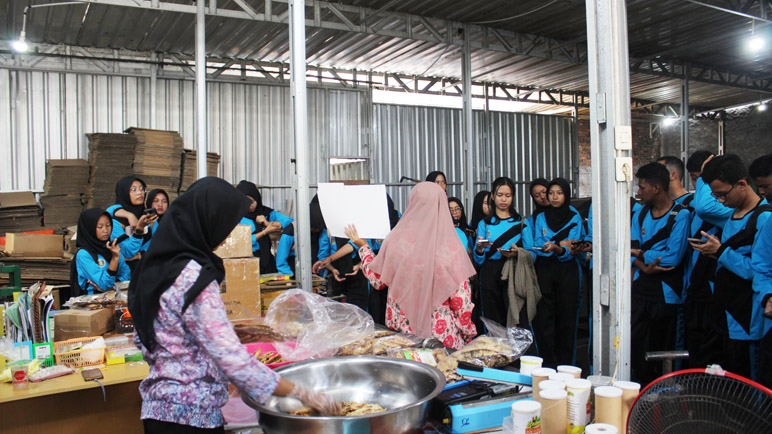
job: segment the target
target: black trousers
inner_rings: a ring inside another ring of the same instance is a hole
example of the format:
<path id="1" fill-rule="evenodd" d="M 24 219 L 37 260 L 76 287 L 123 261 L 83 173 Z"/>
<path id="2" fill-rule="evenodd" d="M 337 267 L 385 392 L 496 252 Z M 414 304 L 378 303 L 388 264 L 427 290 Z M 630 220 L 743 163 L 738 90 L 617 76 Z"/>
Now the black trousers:
<path id="1" fill-rule="evenodd" d="M 772 389 L 772 331 L 768 331 L 766 335 L 762 339 L 760 343 L 759 357 L 759 361 L 757 373 L 758 381 L 760 383 L 768 388 Z"/>
<path id="2" fill-rule="evenodd" d="M 339 282 L 333 278 L 330 280 L 333 290 L 333 294 L 343 294 L 347 303 L 354 304 L 363 310 L 368 311 L 369 295 L 369 287 L 367 279 L 360 269 L 354 276 L 344 276 L 346 280 Z"/>
<path id="3" fill-rule="evenodd" d="M 580 271 L 577 261 L 562 262 L 554 257 L 539 257 L 536 262 L 536 271 L 542 297 L 537 307 L 537 313 L 533 322 L 534 337 L 539 356 L 543 358 L 543 367 L 554 367 L 560 364 L 576 364 L 576 341 L 578 326 L 578 317 L 581 299 L 580 295 L 581 289 Z"/>
<path id="4" fill-rule="evenodd" d="M 676 334 L 677 305 L 641 299 L 634 297 L 631 302 L 631 365 L 633 379 L 645 386 L 663 374 L 661 362 L 645 362 L 645 352 L 672 350 L 675 348 Z"/>
<path id="5" fill-rule="evenodd" d="M 759 363 L 758 354 L 759 350 L 758 345 L 759 341 L 739 340 L 732 339 L 727 336 L 723 336 L 723 343 L 722 341 L 723 350 L 722 359 L 720 363 L 722 368 L 727 371 L 743 376 L 750 379 L 758 380 L 757 371 Z"/>
<path id="6" fill-rule="evenodd" d="M 717 333 L 712 325 L 710 314 L 712 305 L 710 301 L 704 300 L 699 300 L 693 301 L 687 300 L 683 306 L 684 310 L 685 328 L 685 343 L 686 349 L 689 353 L 688 368 L 704 368 L 710 364 L 721 363 L 722 343 L 721 335 Z"/>
<path id="7" fill-rule="evenodd" d="M 385 317 L 388 294 L 388 287 L 377 291 L 375 288 L 369 287 L 368 311 L 376 324 L 385 325 Z"/>
<path id="8" fill-rule="evenodd" d="M 220 427 L 209 429 L 199 428 L 191 426 L 149 419 L 144 419 L 143 422 L 144 430 L 145 434 L 211 434 L 224 433 L 224 427 Z"/>

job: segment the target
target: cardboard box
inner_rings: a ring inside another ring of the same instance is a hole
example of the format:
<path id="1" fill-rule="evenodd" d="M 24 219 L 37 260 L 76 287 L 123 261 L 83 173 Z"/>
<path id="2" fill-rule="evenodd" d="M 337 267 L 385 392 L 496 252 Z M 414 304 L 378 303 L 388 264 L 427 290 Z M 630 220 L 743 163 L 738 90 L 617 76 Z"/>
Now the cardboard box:
<path id="1" fill-rule="evenodd" d="M 270 305 L 277 297 L 283 293 L 287 289 L 279 289 L 281 290 L 261 291 L 261 302 L 262 306 L 261 311 L 261 315 L 264 316 L 267 314 L 268 309 Z"/>
<path id="2" fill-rule="evenodd" d="M 248 258 L 253 257 L 251 237 L 251 227 L 247 225 L 237 225 L 228 237 L 223 245 L 213 252 L 222 258 Z"/>
<path id="3" fill-rule="evenodd" d="M 34 206 L 38 204 L 33 192 L 29 191 L 16 192 L 0 193 L 0 209 L 18 207 Z"/>
<path id="4" fill-rule="evenodd" d="M 111 308 L 106 308 L 94 310 L 70 309 L 55 315 L 54 318 L 55 327 L 54 332 L 54 341 L 57 342 L 75 338 L 95 336 L 100 336 L 114 328 L 114 320 L 113 322 L 114 310 Z"/>
<path id="5" fill-rule="evenodd" d="M 64 247 L 62 235 L 25 234 L 21 233 L 8 233 L 6 236 L 6 244 L 5 249 L 11 256 L 32 257 L 62 257 Z"/>
<path id="6" fill-rule="evenodd" d="M 232 320 L 261 317 L 261 299 L 259 263 L 259 258 L 250 258 L 224 259 L 225 277 L 221 287 L 221 295 L 225 304 L 228 318 Z"/>

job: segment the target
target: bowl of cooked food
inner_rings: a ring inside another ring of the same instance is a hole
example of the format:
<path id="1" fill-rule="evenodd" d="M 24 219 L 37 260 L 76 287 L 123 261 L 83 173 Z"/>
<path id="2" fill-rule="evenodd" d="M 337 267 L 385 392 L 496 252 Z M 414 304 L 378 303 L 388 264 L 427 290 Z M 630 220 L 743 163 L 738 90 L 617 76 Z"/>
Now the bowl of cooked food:
<path id="1" fill-rule="evenodd" d="M 429 402 L 442 391 L 446 383 L 444 375 L 434 367 L 413 361 L 369 356 L 352 356 L 310 360 L 280 367 L 275 370 L 285 379 L 313 390 L 326 393 L 340 401 L 344 414 L 340 416 L 319 416 L 305 408 L 296 399 L 273 397 L 261 405 L 242 393 L 242 398 L 245 403 L 259 412 L 258 420 L 265 434 L 337 434 L 341 433 L 374 434 L 399 434 L 422 433 L 427 421 Z"/>

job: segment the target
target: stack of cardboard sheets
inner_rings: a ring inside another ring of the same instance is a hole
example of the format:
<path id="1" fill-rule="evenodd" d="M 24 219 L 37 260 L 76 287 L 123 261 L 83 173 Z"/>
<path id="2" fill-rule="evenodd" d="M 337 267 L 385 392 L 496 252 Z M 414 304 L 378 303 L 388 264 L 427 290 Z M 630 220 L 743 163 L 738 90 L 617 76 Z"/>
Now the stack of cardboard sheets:
<path id="1" fill-rule="evenodd" d="M 126 131 L 136 138 L 133 161 L 133 173 L 146 182 L 148 191 L 158 188 L 163 189 L 170 195 L 170 201 L 176 197 L 180 185 L 183 147 L 183 140 L 179 133 L 172 131 L 153 130 L 132 127 Z"/>
<path id="2" fill-rule="evenodd" d="M 0 236 L 4 236 L 6 232 L 16 232 L 33 231 L 42 229 L 42 215 L 40 207 L 32 192 L 22 192 L 0 193 Z"/>
<path id="3" fill-rule="evenodd" d="M 134 162 L 134 151 L 137 139 L 134 135 L 126 134 L 110 134 L 98 133 L 87 135 L 89 142 L 89 163 L 91 167 L 91 173 L 89 183 L 88 207 L 94 207 L 107 208 L 115 203 L 115 188 L 117 181 L 123 177 L 134 173 L 132 166 Z"/>
<path id="4" fill-rule="evenodd" d="M 39 199 L 43 208 L 43 222 L 46 227 L 55 229 L 59 233 L 66 227 L 75 225 L 86 201 L 86 195 L 88 190 L 90 169 L 89 164 L 86 160 L 76 159 L 68 159 L 66 160 L 48 160 L 46 166 L 46 176 L 44 186 L 44 192 Z"/>
<path id="5" fill-rule="evenodd" d="M 182 158 L 182 166 L 179 193 L 185 192 L 190 186 L 194 182 L 198 179 L 197 164 L 197 151 L 184 148 Z M 208 152 L 207 155 L 207 176 L 219 176 L 219 172 L 220 154 Z"/>

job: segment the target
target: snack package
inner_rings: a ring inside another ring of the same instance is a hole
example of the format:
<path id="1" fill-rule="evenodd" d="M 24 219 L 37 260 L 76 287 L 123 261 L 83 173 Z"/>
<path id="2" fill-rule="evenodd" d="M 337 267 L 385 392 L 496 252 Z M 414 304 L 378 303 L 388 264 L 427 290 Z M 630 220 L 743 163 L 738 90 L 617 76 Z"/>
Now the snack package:
<path id="1" fill-rule="evenodd" d="M 505 366 L 516 360 L 527 351 L 534 340 L 529 330 L 517 327 L 513 327 L 508 329 L 490 320 L 483 318 L 483 322 L 488 330 L 489 335 L 478 336 L 461 349 L 453 353 L 446 359 L 438 363 L 437 367 L 445 375 L 448 382 L 458 381 L 462 378 L 456 373 L 459 360 L 484 367 L 497 368 Z"/>
<path id="2" fill-rule="evenodd" d="M 374 324 L 372 317 L 356 306 L 337 302 L 300 289 L 289 289 L 278 296 L 270 305 L 264 322 L 271 326 L 276 333 L 285 337 L 285 341 L 273 343 L 276 349 L 286 361 L 296 361 L 340 355 L 373 354 Z"/>
<path id="3" fill-rule="evenodd" d="M 374 355 L 386 355 L 390 349 L 399 348 L 411 348 L 422 347 L 423 339 L 414 336 L 398 333 L 393 333 L 393 334 L 378 338 L 375 339 L 374 348 Z"/>
<path id="4" fill-rule="evenodd" d="M 391 358 L 411 360 L 427 364 L 431 366 L 436 366 L 448 357 L 448 352 L 446 348 L 436 349 L 417 348 L 414 347 L 410 348 L 392 348 L 387 351 L 387 355 Z"/>

